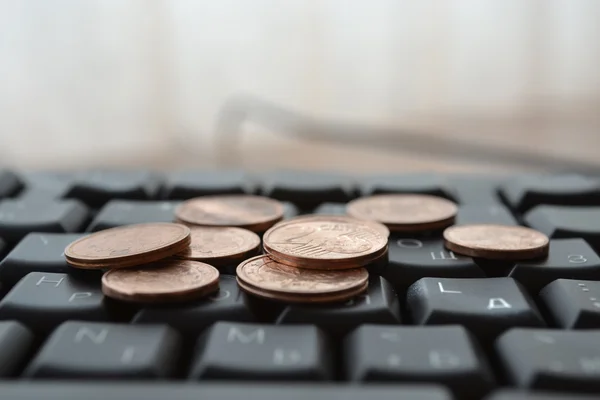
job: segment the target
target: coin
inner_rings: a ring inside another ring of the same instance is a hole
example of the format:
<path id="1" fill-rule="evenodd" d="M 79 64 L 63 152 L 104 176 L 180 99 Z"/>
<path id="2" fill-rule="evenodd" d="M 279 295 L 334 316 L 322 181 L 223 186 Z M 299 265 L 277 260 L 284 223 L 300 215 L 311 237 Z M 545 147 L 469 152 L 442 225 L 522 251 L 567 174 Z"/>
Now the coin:
<path id="1" fill-rule="evenodd" d="M 203 227 L 195 226 L 191 228 L 191 242 L 189 247 L 176 255 L 180 258 L 206 262 L 212 265 L 226 265 L 236 264 L 252 255 L 257 253 L 261 242 L 259 236 L 255 233 L 245 229 L 229 227 Z"/>
<path id="2" fill-rule="evenodd" d="M 301 302 L 312 302 L 341 301 L 352 297 L 365 290 L 368 283 L 368 271 L 363 268 L 350 269 L 342 271 L 324 271 L 300 269 L 276 262 L 267 256 L 261 255 L 242 262 L 237 268 L 236 273 L 240 287 L 258 296 L 286 301 Z"/>
<path id="3" fill-rule="evenodd" d="M 102 291 L 106 296 L 120 300 L 144 303 L 155 303 L 185 301 L 196 299 L 216 291 L 218 286 L 219 271 L 210 265 L 196 261 L 180 260 L 169 258 L 155 263 L 134 268 L 122 269 L 114 269 L 105 273 L 102 278 Z"/>
<path id="4" fill-rule="evenodd" d="M 293 220 L 310 219 L 321 219 L 325 218 L 330 221 L 353 222 L 357 222 L 357 218 L 345 215 L 325 214 L 308 214 L 294 217 L 277 223 L 278 224 L 288 223 Z M 390 235 L 390 230 L 384 225 L 380 223 L 375 221 L 363 220 L 358 219 L 359 223 L 365 224 L 374 229 L 378 231 L 382 236 L 389 237 Z"/>
<path id="5" fill-rule="evenodd" d="M 219 196 L 207 196 L 191 199 L 184 202 L 177 207 L 175 213 L 178 220 L 188 224 L 204 226 L 225 226 L 246 228 L 255 232 L 263 232 L 283 218 L 284 208 L 280 202 L 266 197 L 247 195 L 223 195 Z"/>
<path id="6" fill-rule="evenodd" d="M 184 225 L 172 223 L 147 223 L 111 228 L 88 235 L 73 242 L 65 250 L 65 257 L 68 263 L 74 267 L 86 269 L 113 268 L 125 268 L 147 263 L 171 256 L 185 249 L 190 243 L 190 229 Z"/>
<path id="7" fill-rule="evenodd" d="M 483 224 L 480 225 L 464 225 L 449 227 L 444 232 L 445 245 L 448 249 L 460 254 L 475 257 L 488 259 L 521 260 L 546 257 L 549 249 L 549 238 L 542 233 L 532 229 L 520 226 L 489 225 Z"/>
<path id="8" fill-rule="evenodd" d="M 387 238 L 364 221 L 331 219 L 326 216 L 317 216 L 307 219 L 295 219 L 278 224 L 266 232 L 263 237 L 263 248 L 271 257 L 280 262 L 298 267 L 307 268 L 348 269 L 366 265 L 384 253 L 387 247 Z"/>
<path id="9" fill-rule="evenodd" d="M 444 228 L 453 224 L 458 210 L 456 204 L 449 200 L 439 197 L 428 195 L 404 194 L 382 194 L 357 199 L 347 203 L 347 213 L 355 218 L 380 222 L 387 226 L 393 232 L 414 232 L 435 230 Z"/>

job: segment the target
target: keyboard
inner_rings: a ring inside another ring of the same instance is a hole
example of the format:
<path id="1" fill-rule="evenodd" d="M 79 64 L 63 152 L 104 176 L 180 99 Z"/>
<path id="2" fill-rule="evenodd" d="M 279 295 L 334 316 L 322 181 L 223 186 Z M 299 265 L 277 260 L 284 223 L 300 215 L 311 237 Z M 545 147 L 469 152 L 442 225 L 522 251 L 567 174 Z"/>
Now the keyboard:
<path id="1" fill-rule="evenodd" d="M 324 172 L 278 171 L 250 174 L 238 170 L 165 172 L 144 171 L 24 172 L 0 170 L 0 398 L 5 399 L 243 399 L 417 399 L 555 400 L 600 399 L 600 179 L 576 174 L 497 176 L 445 174 L 393 174 L 356 177 Z M 102 295 L 99 271 L 83 271 L 67 266 L 63 252 L 67 245 L 85 234 L 113 227 L 146 222 L 171 222 L 176 205 L 195 196 L 238 193 L 261 194 L 284 202 L 286 219 L 305 214 L 345 214 L 345 204 L 354 198 L 381 193 L 411 193 L 441 196 L 459 204 L 456 225 L 485 223 L 529 226 L 550 237 L 550 253 L 544 260 L 492 261 L 461 256 L 446 249 L 439 233 L 390 235 L 388 260 L 371 266 L 367 292 L 342 303 L 315 306 L 276 302 L 247 295 L 236 285 L 235 265 L 221 267 L 220 290 L 207 299 L 178 305 L 141 305 L 118 303 Z"/>

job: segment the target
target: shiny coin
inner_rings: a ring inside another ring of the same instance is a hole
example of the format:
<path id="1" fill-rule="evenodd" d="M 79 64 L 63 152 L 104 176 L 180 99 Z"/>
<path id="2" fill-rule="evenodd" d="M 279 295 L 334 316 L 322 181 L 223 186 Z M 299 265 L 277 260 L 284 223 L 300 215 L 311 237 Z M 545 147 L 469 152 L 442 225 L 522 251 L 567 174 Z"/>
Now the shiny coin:
<path id="1" fill-rule="evenodd" d="M 300 269 L 276 262 L 269 257 L 264 255 L 252 258 L 243 262 L 237 267 L 236 272 L 240 287 L 249 292 L 258 296 L 285 301 L 302 302 L 318 302 L 341 301 L 346 300 L 364 291 L 368 283 L 368 272 L 365 268 L 350 269 L 342 271 L 323 271 Z"/>
<path id="2" fill-rule="evenodd" d="M 70 244 L 65 251 L 65 257 L 68 263 L 74 267 L 86 269 L 115 268 L 121 268 L 130 267 L 151 262 L 165 258 L 180 252 L 190 245 L 190 229 L 184 225 L 172 223 L 148 223 L 113 228 L 97 232 L 77 240 Z"/>
<path id="3" fill-rule="evenodd" d="M 178 220 L 187 224 L 203 226 L 225 226 L 245 228 L 255 232 L 263 232 L 283 218 L 284 208 L 280 202 L 266 197 L 247 195 L 223 195 L 221 196 L 208 196 L 191 199 L 178 206 L 175 213 Z"/>
<path id="4" fill-rule="evenodd" d="M 386 226 L 376 221 L 362 220 L 350 216 L 342 215 L 338 215 L 330 214 L 332 215 L 322 214 L 309 214 L 296 217 L 283 221 L 277 223 L 280 224 L 287 223 L 291 221 L 297 221 L 303 219 L 321 219 L 325 218 L 330 221 L 353 222 L 357 222 L 357 219 L 361 223 L 367 225 L 373 229 L 378 231 L 382 236 L 389 237 L 390 231 Z"/>
<path id="5" fill-rule="evenodd" d="M 427 195 L 401 194 L 382 194 L 361 198 L 351 201 L 347 206 L 347 213 L 354 218 L 376 221 L 386 225 L 392 232 L 414 232 L 435 230 L 444 228 L 453 224 L 458 210 L 456 204 L 444 198 Z"/>
<path id="6" fill-rule="evenodd" d="M 444 232 L 445 245 L 449 249 L 457 253 L 469 256 L 488 259 L 521 260 L 545 257 L 548 253 L 549 247 L 549 238 L 542 233 L 532 229 L 520 226 L 488 225 L 481 225 L 463 225 L 447 228 Z"/>
<path id="7" fill-rule="evenodd" d="M 102 280 L 102 291 L 107 296 L 119 300 L 144 303 L 156 303 L 186 301 L 200 298 L 216 291 L 218 286 L 219 271 L 210 265 L 195 261 L 171 259 L 173 258 L 134 268 L 111 270 L 104 274 Z"/>
<path id="8" fill-rule="evenodd" d="M 195 226 L 191 228 L 191 244 L 187 249 L 177 254 L 177 257 L 187 259 L 206 262 L 212 265 L 237 265 L 240 261 L 257 254 L 261 243 L 260 238 L 256 233 L 241 228 L 223 227 L 201 227 Z"/>
<path id="9" fill-rule="evenodd" d="M 387 247 L 387 238 L 367 223 L 357 220 L 349 220 L 331 219 L 326 216 L 316 216 L 312 218 L 286 221 L 275 226 L 266 232 L 263 238 L 264 249 L 271 257 L 280 262 L 302 268 L 325 269 L 343 269 L 354 268 L 366 265 L 384 254 Z"/>

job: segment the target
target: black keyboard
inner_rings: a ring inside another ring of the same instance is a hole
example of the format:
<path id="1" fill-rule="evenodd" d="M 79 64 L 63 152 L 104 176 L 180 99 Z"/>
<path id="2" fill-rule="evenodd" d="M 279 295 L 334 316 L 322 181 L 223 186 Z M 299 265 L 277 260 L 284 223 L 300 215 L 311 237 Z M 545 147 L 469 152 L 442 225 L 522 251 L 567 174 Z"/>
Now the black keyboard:
<path id="1" fill-rule="evenodd" d="M 20 172 L 0 171 L 0 399 L 242 399 L 447 400 L 454 399 L 533 400 L 600 399 L 600 179 L 577 175 L 537 175 L 505 176 L 405 174 L 352 177 L 339 174 L 289 171 L 255 174 L 238 171 L 192 171 L 165 173 L 145 171 Z M 523 262 L 488 261 L 461 256 L 445 249 L 440 234 L 392 235 L 389 244 L 389 262 L 373 266 L 367 292 L 344 303 L 321 306 L 276 303 L 248 296 L 237 287 L 233 266 L 222 268 L 219 291 L 207 299 L 182 305 L 158 306 L 124 305 L 102 296 L 99 271 L 81 271 L 66 265 L 63 252 L 67 244 L 86 233 L 126 224 L 172 221 L 174 208 L 183 200 L 196 196 L 235 193 L 261 194 L 283 201 L 286 207 L 286 218 L 308 213 L 345 214 L 345 203 L 356 197 L 378 193 L 420 193 L 446 197 L 460 205 L 456 224 L 487 223 L 531 226 L 552 238 L 548 259 Z"/>

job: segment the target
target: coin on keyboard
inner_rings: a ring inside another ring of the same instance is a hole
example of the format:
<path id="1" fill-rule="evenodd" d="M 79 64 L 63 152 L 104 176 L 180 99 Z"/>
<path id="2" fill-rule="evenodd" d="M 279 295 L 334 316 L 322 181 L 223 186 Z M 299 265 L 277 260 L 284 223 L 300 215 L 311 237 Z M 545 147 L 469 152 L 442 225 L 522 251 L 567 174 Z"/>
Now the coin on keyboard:
<path id="1" fill-rule="evenodd" d="M 360 223 L 365 224 L 381 233 L 382 236 L 389 237 L 390 235 L 390 230 L 384 225 L 376 221 L 362 220 L 349 216 L 344 215 L 326 214 L 307 214 L 294 217 L 290 219 L 279 222 L 275 225 L 279 224 L 286 223 L 292 220 L 296 220 L 295 221 L 303 219 L 305 220 L 310 219 L 320 219 L 327 218 L 328 221 L 353 222 L 360 221 Z"/>
<path id="2" fill-rule="evenodd" d="M 365 266 L 385 254 L 387 250 L 387 237 L 373 227 L 367 222 L 353 219 L 343 220 L 326 216 L 317 216 L 310 218 L 300 218 L 282 222 L 268 230 L 263 237 L 263 246 L 266 253 L 276 261 L 300 268 L 317 269 L 347 269 Z"/>
<path id="3" fill-rule="evenodd" d="M 173 255 L 180 252 L 189 246 L 191 238 L 190 229 L 182 224 L 168 223 L 148 223 L 123 226 L 104 230 L 88 235 L 73 242 L 65 250 L 65 257 L 68 264 L 78 268 L 89 269 L 112 268 L 126 268 L 159 260 Z"/>
<path id="4" fill-rule="evenodd" d="M 520 226 L 511 226 L 487 224 L 450 226 L 444 232 L 445 245 L 448 249 L 460 254 L 486 259 L 521 260 L 546 257 L 549 249 L 549 238 L 542 233 L 532 229 Z"/>
<path id="5" fill-rule="evenodd" d="M 241 261 L 251 256 L 258 254 L 260 243 L 260 237 L 255 233 L 245 229 L 230 227 L 209 227 L 191 226 L 191 242 L 189 247 L 175 256 L 180 258 L 205 262 L 216 266 L 237 264 Z"/>
<path id="6" fill-rule="evenodd" d="M 245 291 L 256 296 L 278 301 L 301 303 L 320 303 L 345 301 L 365 291 L 368 285 L 368 271 L 364 268 L 358 268 L 339 271 L 331 271 L 300 269 L 279 263 L 264 254 L 242 262 L 236 269 L 238 285 Z"/>
<path id="7" fill-rule="evenodd" d="M 284 214 L 284 206 L 278 201 L 266 197 L 249 195 L 221 195 L 219 196 L 207 196 L 191 199 L 184 202 L 177 207 L 175 212 L 177 220 L 186 224 L 204 226 L 225 226 L 245 228 L 255 232 L 263 232 L 282 219 Z"/>
<path id="8" fill-rule="evenodd" d="M 354 218 L 376 221 L 385 225 L 393 232 L 415 232 L 436 230 L 445 228 L 453 224 L 458 210 L 457 205 L 453 202 L 444 198 L 428 195 L 406 194 L 382 194 L 356 199 L 347 204 L 347 213 Z"/>
<path id="9" fill-rule="evenodd" d="M 102 278 L 102 291 L 107 296 L 119 300 L 143 303 L 179 302 L 198 299 L 216 291 L 219 286 L 219 271 L 212 266 L 202 262 L 170 258 L 150 264 L 128 269 L 114 269 L 105 273 Z"/>

